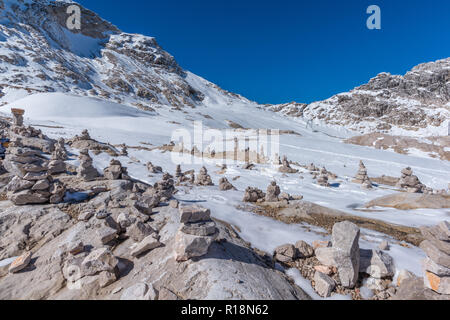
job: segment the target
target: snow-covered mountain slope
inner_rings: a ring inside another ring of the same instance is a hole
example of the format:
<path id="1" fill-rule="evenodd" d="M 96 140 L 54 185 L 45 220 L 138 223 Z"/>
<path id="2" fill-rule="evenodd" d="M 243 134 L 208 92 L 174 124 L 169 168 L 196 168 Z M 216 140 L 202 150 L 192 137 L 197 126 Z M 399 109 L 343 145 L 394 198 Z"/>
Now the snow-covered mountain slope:
<path id="1" fill-rule="evenodd" d="M 269 106 L 273 110 L 294 118 L 299 117 L 307 120 L 313 119 L 319 123 L 323 123 L 333 127 L 345 127 L 357 133 L 364 134 L 374 132 L 413 136 L 448 135 L 450 115 L 450 57 L 439 61 L 422 64 L 415 67 L 404 76 L 392 75 L 388 73 L 381 73 L 367 83 L 351 91 L 334 96 L 324 101 L 315 102 L 308 105 L 304 104 L 292 103 L 280 105 Z"/>
<path id="2" fill-rule="evenodd" d="M 226 92 L 215 85 L 182 69 L 171 55 L 166 52 L 159 46 L 154 38 L 140 35 L 123 33 L 110 23 L 102 19 L 94 13 L 81 7 L 81 30 L 68 30 L 66 22 L 70 15 L 66 13 L 70 1 L 30 0 L 0 0 L 0 104 L 11 102 L 32 93 L 53 92 L 62 92 L 100 98 L 128 105 L 132 105 L 144 110 L 153 110 L 163 106 L 179 109 L 212 103 L 230 104 L 236 102 L 251 103 L 238 95 Z"/>

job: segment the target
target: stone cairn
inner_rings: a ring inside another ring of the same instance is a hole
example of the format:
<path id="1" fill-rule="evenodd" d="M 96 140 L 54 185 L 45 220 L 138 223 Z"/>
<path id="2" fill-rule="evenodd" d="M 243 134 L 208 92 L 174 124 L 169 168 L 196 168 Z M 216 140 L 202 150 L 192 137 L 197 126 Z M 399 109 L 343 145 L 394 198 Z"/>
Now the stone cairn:
<path id="1" fill-rule="evenodd" d="M 58 141 L 55 145 L 55 149 L 52 153 L 51 159 L 48 165 L 48 170 L 49 174 L 53 175 L 58 174 L 65 173 L 67 169 L 65 161 L 68 157 L 67 158 L 67 153 L 65 149 L 64 143 L 64 139 L 60 138 Z"/>
<path id="2" fill-rule="evenodd" d="M 25 111 L 22 109 L 17 109 L 13 108 L 11 110 L 13 117 L 13 125 L 18 127 L 22 127 L 23 125 L 23 116 Z"/>
<path id="3" fill-rule="evenodd" d="M 52 156 L 55 159 L 63 160 L 64 161 L 68 160 L 68 157 L 67 152 L 65 148 L 65 142 L 64 138 L 60 138 L 55 145 L 55 149 Z"/>
<path id="4" fill-rule="evenodd" d="M 401 178 L 397 184 L 396 187 L 406 190 L 409 193 L 423 193 L 424 189 L 426 189 L 426 187 L 422 184 L 417 176 L 413 175 L 413 170 L 409 167 L 402 170 L 401 173 L 402 174 Z"/>
<path id="5" fill-rule="evenodd" d="M 90 157 L 88 149 L 82 149 L 84 150 L 80 150 L 79 161 L 80 159 L 80 164 L 78 168 L 77 169 L 77 173 L 78 177 L 83 179 L 85 181 L 92 181 L 99 177 L 99 174 L 97 170 L 93 165 L 93 159 Z"/>
<path id="6" fill-rule="evenodd" d="M 176 191 L 173 178 L 169 173 L 165 173 L 163 176 L 162 180 L 156 183 L 155 183 L 154 187 L 156 191 L 156 193 L 160 196 L 161 200 L 162 201 L 166 201 L 170 199 Z"/>
<path id="7" fill-rule="evenodd" d="M 84 129 L 81 134 L 80 136 L 76 136 L 76 139 L 79 140 L 92 140 L 92 139 L 87 129 Z"/>
<path id="8" fill-rule="evenodd" d="M 261 190 L 257 188 L 249 187 L 245 190 L 243 201 L 243 202 L 256 203 L 260 203 L 264 201 L 265 199 L 266 194 Z"/>
<path id="9" fill-rule="evenodd" d="M 424 282 L 426 287 L 440 294 L 446 295 L 450 295 L 450 224 L 448 221 L 444 221 L 436 226 L 430 227 L 422 227 L 421 232 L 425 239 L 420 245 L 420 248 L 425 251 L 427 257 L 423 262 L 423 266 L 425 273 Z"/>
<path id="10" fill-rule="evenodd" d="M 149 172 L 155 174 L 162 173 L 163 171 L 163 169 L 162 168 L 158 166 L 154 166 L 151 161 L 147 163 L 147 168 Z"/>
<path id="11" fill-rule="evenodd" d="M 315 241 L 310 245 L 304 241 L 298 241 L 295 245 L 285 244 L 275 249 L 274 256 L 275 260 L 290 267 L 299 265 L 302 276 L 312 281 L 312 286 L 321 297 L 329 297 L 335 291 L 341 294 L 347 294 L 358 295 L 360 290 L 358 286 L 362 283 L 367 289 L 377 291 L 377 296 L 384 299 L 391 294 L 393 288 L 388 288 L 395 273 L 393 258 L 381 250 L 365 250 L 359 248 L 360 228 L 347 220 L 334 225 L 332 229 L 332 236 L 331 241 Z"/>
<path id="12" fill-rule="evenodd" d="M 317 182 L 320 186 L 329 187 L 330 185 L 328 181 L 328 173 L 326 169 L 324 167 L 320 172 L 320 174 L 317 179 Z"/>
<path id="13" fill-rule="evenodd" d="M 207 169 L 204 167 L 203 166 L 200 170 L 200 171 L 196 178 L 195 184 L 201 186 L 210 186 L 214 185 L 211 178 L 208 173 Z"/>
<path id="14" fill-rule="evenodd" d="M 371 181 L 367 174 L 367 170 L 363 162 L 361 161 L 360 160 L 359 169 L 356 175 L 354 182 L 362 185 L 363 188 L 367 189 L 371 189 L 373 186 Z"/>
<path id="15" fill-rule="evenodd" d="M 49 171 L 47 160 L 42 157 L 40 151 L 22 146 L 21 138 L 17 138 L 11 144 L 7 151 L 3 165 L 7 171 L 15 175 L 6 188 L 8 197 L 14 204 L 19 205 L 55 203 L 61 202 L 65 193 L 65 187 L 59 182 L 54 182 Z"/>
<path id="16" fill-rule="evenodd" d="M 228 180 L 227 178 L 223 177 L 219 180 L 219 190 L 223 191 L 236 190 L 237 190 Z"/>
<path id="17" fill-rule="evenodd" d="M 128 147 L 124 144 L 122 147 L 120 154 L 122 156 L 128 156 Z"/>
<path id="18" fill-rule="evenodd" d="M 181 166 L 182 165 L 177 165 L 175 175 L 177 185 L 179 185 L 185 182 L 189 181 L 189 179 L 185 173 L 183 173 Z"/>
<path id="19" fill-rule="evenodd" d="M 282 166 L 277 170 L 282 173 L 290 173 L 288 174 L 297 173 L 298 171 L 298 170 L 291 168 L 290 164 L 286 156 L 284 156 L 282 162 Z"/>
<path id="20" fill-rule="evenodd" d="M 218 236 L 218 231 L 215 222 L 211 220 L 210 214 L 210 210 L 199 206 L 187 206 L 179 208 L 181 226 L 175 238 L 175 249 L 176 259 L 179 263 L 190 259 L 203 256 L 208 253 L 208 249 Z"/>
<path id="21" fill-rule="evenodd" d="M 268 186 L 267 191 L 265 197 L 265 201 L 268 202 L 275 202 L 279 201 L 279 197 L 281 192 L 280 188 L 277 184 L 276 181 L 274 181 Z"/>
<path id="22" fill-rule="evenodd" d="M 120 161 L 113 159 L 112 159 L 108 167 L 104 169 L 104 178 L 108 180 L 130 180 L 130 178 L 127 171 L 127 168 L 123 167 Z"/>

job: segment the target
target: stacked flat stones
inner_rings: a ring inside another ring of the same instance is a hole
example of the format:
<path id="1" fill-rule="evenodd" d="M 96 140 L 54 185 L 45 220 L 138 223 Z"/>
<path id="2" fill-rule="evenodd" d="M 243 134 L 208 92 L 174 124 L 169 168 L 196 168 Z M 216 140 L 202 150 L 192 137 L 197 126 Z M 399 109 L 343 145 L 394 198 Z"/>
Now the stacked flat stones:
<path id="1" fill-rule="evenodd" d="M 108 167 L 104 169 L 104 177 L 108 180 L 129 180 L 130 178 L 128 175 L 127 168 L 123 167 L 120 161 L 113 159 L 112 159 Z"/>
<path id="2" fill-rule="evenodd" d="M 326 169 L 324 167 L 322 170 L 321 168 L 320 174 L 317 179 L 317 182 L 320 186 L 329 187 L 330 185 L 328 181 L 328 173 Z"/>
<path id="3" fill-rule="evenodd" d="M 229 182 L 227 178 L 223 177 L 219 180 L 219 190 L 223 191 L 236 190 L 236 188 Z"/>
<path id="4" fill-rule="evenodd" d="M 48 161 L 42 155 L 40 151 L 31 148 L 23 147 L 20 138 L 17 138 L 10 146 L 7 151 L 3 165 L 7 171 L 15 175 L 7 187 L 7 198 L 17 205 L 56 203 L 62 201 L 65 190 L 62 184 L 52 185 L 53 180 L 48 170 Z"/>
<path id="5" fill-rule="evenodd" d="M 420 181 L 417 176 L 413 175 L 413 173 L 412 169 L 408 167 L 402 170 L 401 173 L 402 174 L 401 178 L 397 184 L 396 187 L 406 190 L 409 193 L 423 193 L 424 189 L 426 189 L 426 188 Z"/>
<path id="6" fill-rule="evenodd" d="M 187 206 L 179 208 L 181 226 L 175 238 L 175 248 L 176 260 L 180 262 L 189 260 L 190 259 L 203 256 L 208 253 L 208 250 L 210 246 L 217 237 L 218 233 L 215 222 L 211 220 L 210 214 L 210 210 L 199 206 Z"/>
<path id="7" fill-rule="evenodd" d="M 149 172 L 155 174 L 162 173 L 163 171 L 163 169 L 162 168 L 158 166 L 155 166 L 150 162 L 147 163 L 147 168 Z"/>
<path id="8" fill-rule="evenodd" d="M 426 240 L 421 243 L 420 248 L 426 252 L 427 256 L 423 263 L 424 271 L 425 275 L 424 280 L 425 286 L 440 294 L 450 295 L 450 223 L 447 221 L 442 221 L 439 225 L 431 227 L 422 227 L 421 230 L 422 234 Z"/>
<path id="9" fill-rule="evenodd" d="M 162 180 L 156 183 L 155 183 L 154 187 L 157 193 L 161 199 L 161 201 L 166 201 L 170 199 L 176 191 L 173 178 L 170 174 L 166 173 L 163 176 Z"/>
<path id="10" fill-rule="evenodd" d="M 203 166 L 200 170 L 198 175 L 197 175 L 195 183 L 200 186 L 210 186 L 214 185 L 211 178 L 208 173 L 207 169 L 204 167 Z"/>
<path id="11" fill-rule="evenodd" d="M 82 149 L 84 150 L 80 150 L 80 153 L 79 158 L 80 164 L 77 170 L 77 174 L 79 178 L 83 179 L 85 181 L 92 181 L 99 177 L 99 174 L 97 170 L 93 165 L 93 159 L 90 157 L 88 149 Z M 83 133 L 85 133 L 84 130 Z"/>
<path id="12" fill-rule="evenodd" d="M 294 169 L 291 167 L 289 162 L 286 156 L 284 156 L 282 161 L 282 165 L 279 169 L 278 168 L 279 172 L 293 174 L 298 172 L 298 170 Z"/>
<path id="13" fill-rule="evenodd" d="M 48 170 L 49 174 L 53 175 L 58 174 L 65 173 L 67 169 L 66 166 L 65 160 L 68 158 L 66 149 L 65 148 L 65 142 L 63 138 L 62 138 L 58 140 L 58 141 L 55 145 L 55 149 L 52 154 L 51 159 L 51 160 L 48 165 Z"/>
<path id="14" fill-rule="evenodd" d="M 362 185 L 363 188 L 367 189 L 371 189 L 373 186 L 371 181 L 367 174 L 367 170 L 363 162 L 361 161 L 360 160 L 359 169 L 356 175 L 354 182 Z"/>
<path id="15" fill-rule="evenodd" d="M 268 202 L 275 202 L 279 201 L 279 197 L 281 193 L 280 187 L 277 185 L 276 181 L 274 181 L 268 186 L 267 191 L 265 197 L 265 201 Z"/>

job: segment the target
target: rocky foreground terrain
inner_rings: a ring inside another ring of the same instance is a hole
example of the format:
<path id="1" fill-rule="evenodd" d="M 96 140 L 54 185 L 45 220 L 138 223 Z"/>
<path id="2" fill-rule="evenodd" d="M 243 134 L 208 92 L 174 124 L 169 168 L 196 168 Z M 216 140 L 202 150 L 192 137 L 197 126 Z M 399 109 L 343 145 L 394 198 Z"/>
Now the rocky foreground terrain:
<path id="1" fill-rule="evenodd" d="M 306 300 L 311 299 L 399 300 L 421 299 L 448 300 L 450 296 L 450 171 L 447 129 L 449 115 L 449 58 L 417 66 L 404 76 L 382 74 L 354 90 L 311 105 L 295 104 L 263 106 L 227 91 L 185 70 L 150 37 L 124 33 L 94 13 L 82 7 L 82 30 L 66 29 L 66 8 L 72 1 L 26 0 L 0 0 L 0 158 L 0 299 L 112 299 L 135 300 L 242 299 Z M 191 140 L 199 122 L 219 136 L 216 142 Z M 181 141 L 174 138 L 181 129 L 185 133 Z M 279 129 L 278 134 L 266 136 L 269 129 Z M 256 149 L 250 142 L 260 142 Z"/>

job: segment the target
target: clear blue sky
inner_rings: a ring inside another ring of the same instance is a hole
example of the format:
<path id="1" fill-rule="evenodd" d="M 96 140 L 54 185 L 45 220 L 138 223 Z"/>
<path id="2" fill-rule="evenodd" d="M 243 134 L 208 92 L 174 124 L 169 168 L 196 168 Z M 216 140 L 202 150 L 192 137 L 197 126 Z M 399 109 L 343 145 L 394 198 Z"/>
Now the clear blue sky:
<path id="1" fill-rule="evenodd" d="M 176 59 L 181 66 L 217 84 L 227 90 L 241 94 L 260 103 L 309 102 L 325 99 L 335 94 L 350 90 L 382 72 L 402 74 L 419 63 L 432 61 L 450 56 L 450 1 L 446 0 L 276 0 L 148 0 L 77 0 L 84 6 L 96 12 L 126 32 L 143 34 L 156 37 L 158 43 Z M 381 8 L 382 30 L 368 30 L 366 26 L 366 8 L 373 3 Z"/>

